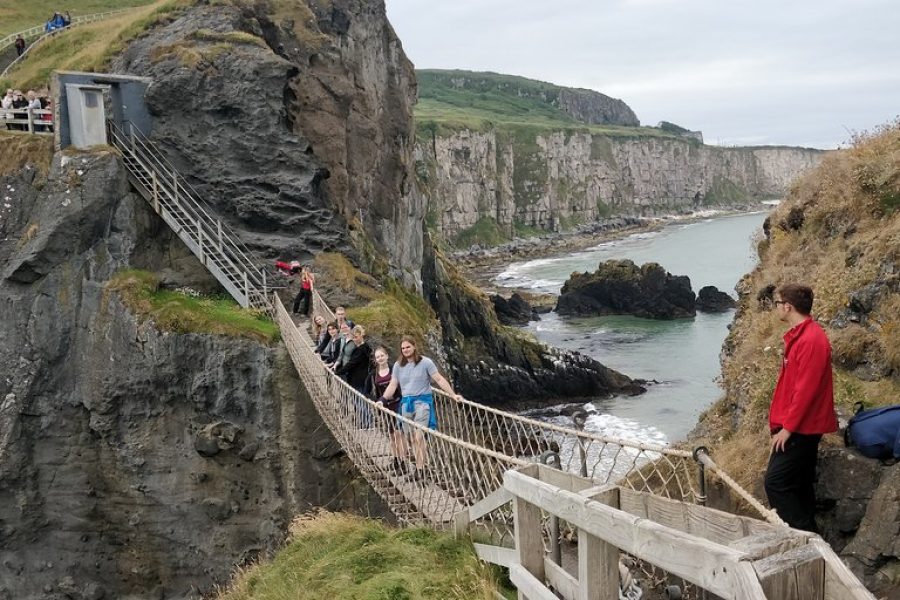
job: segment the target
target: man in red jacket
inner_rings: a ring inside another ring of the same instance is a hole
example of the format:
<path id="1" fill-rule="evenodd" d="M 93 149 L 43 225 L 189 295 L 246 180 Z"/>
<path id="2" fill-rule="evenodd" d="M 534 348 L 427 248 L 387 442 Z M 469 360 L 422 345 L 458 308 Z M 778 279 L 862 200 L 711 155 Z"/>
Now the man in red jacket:
<path id="1" fill-rule="evenodd" d="M 830 343 L 824 331 L 810 316 L 813 300 L 812 288 L 796 284 L 785 284 L 775 291 L 774 309 L 779 319 L 792 327 L 783 337 L 785 346 L 782 367 L 770 407 L 769 422 L 771 436 L 771 454 L 765 478 L 765 489 L 770 504 L 790 527 L 816 532 L 814 487 L 818 445 L 823 434 L 837 431 L 838 425 L 834 409 Z"/>

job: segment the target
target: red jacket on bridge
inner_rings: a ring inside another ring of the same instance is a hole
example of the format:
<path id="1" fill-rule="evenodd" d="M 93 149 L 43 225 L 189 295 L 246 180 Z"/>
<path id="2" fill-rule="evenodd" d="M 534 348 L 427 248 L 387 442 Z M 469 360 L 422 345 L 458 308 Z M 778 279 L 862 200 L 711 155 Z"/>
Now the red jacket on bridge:
<path id="1" fill-rule="evenodd" d="M 824 330 L 811 317 L 789 330 L 783 337 L 785 346 L 781 371 L 772 400 L 769 418 L 770 429 L 773 433 L 782 428 L 794 433 L 809 434 L 822 434 L 836 431 L 838 427 L 833 400 L 833 385 L 831 363 L 831 348 Z"/>

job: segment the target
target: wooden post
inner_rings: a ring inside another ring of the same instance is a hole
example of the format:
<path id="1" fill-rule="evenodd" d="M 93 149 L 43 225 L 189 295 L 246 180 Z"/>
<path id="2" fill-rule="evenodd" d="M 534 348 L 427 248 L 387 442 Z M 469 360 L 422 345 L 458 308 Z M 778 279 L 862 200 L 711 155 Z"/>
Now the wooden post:
<path id="1" fill-rule="evenodd" d="M 33 111 L 30 107 L 27 110 L 27 122 L 28 120 L 27 127 L 29 133 L 34 133 L 34 126 Z"/>
<path id="2" fill-rule="evenodd" d="M 515 496 L 513 500 L 514 524 L 517 562 L 539 581 L 544 581 L 545 577 L 542 534 L 541 509 Z M 520 590 L 518 595 L 520 600 L 527 600 Z"/>
<path id="3" fill-rule="evenodd" d="M 579 600 L 616 600 L 619 596 L 619 552 L 618 548 L 580 529 L 578 533 L 578 568 Z M 618 489 L 614 488 L 590 495 L 588 497 L 614 508 L 618 507 Z"/>

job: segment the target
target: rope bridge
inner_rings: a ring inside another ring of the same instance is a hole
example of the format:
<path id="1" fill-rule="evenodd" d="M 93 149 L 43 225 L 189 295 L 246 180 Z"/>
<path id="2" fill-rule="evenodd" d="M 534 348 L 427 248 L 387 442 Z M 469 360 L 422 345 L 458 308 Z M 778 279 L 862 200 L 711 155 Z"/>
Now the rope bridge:
<path id="1" fill-rule="evenodd" d="M 193 189 L 150 141 L 132 126 L 126 130 L 109 122 L 108 141 L 120 151 L 131 183 L 240 305 L 271 313 L 304 387 L 327 426 L 358 469 L 401 522 L 470 532 L 480 541 L 475 548 L 484 560 L 509 567 L 514 582 L 532 598 L 557 598 L 544 585 L 550 585 L 565 598 L 612 598 L 612 580 L 623 598 L 641 598 L 627 589 L 628 571 L 618 568 L 620 552 L 635 557 L 635 566 L 658 583 L 673 575 L 725 597 L 747 598 L 823 597 L 781 593 L 782 588 L 828 590 L 828 573 L 832 573 L 831 588 L 843 591 L 832 598 L 869 598 L 860 584 L 828 549 L 803 533 L 787 529 L 779 518 L 716 466 L 708 454 L 640 443 L 546 423 L 433 391 L 438 428 L 434 431 L 396 414 L 356 391 L 324 365 L 307 330 L 297 327 L 250 252 L 221 220 L 211 214 Z M 764 520 L 737 516 L 705 508 L 707 484 L 717 482 Z M 560 566 L 566 530 L 578 539 L 579 573 L 577 580 Z M 679 542 L 712 561 L 700 568 L 685 563 Z M 333 322 L 334 313 L 314 290 L 312 311 Z M 605 583 L 598 582 L 592 560 L 586 557 L 605 554 Z M 411 454 L 420 468 L 409 474 L 402 467 Z M 775 560 L 787 551 L 802 553 L 788 562 Z M 773 564 L 750 565 L 747 561 L 773 558 Z M 810 577 L 822 586 L 797 583 Z M 724 576 L 729 568 L 742 576 Z M 596 527 L 605 518 L 610 527 Z M 724 544 L 739 544 L 740 551 Z"/>

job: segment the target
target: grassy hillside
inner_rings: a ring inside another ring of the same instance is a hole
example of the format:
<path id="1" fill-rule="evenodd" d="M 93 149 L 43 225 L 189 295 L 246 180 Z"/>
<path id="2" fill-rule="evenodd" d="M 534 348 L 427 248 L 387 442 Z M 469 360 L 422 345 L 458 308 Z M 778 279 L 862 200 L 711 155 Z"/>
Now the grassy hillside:
<path id="1" fill-rule="evenodd" d="M 269 561 L 239 573 L 230 587 L 218 594 L 218 600 L 302 600 L 307 599 L 404 600 L 424 599 L 445 600 L 494 600 L 494 590 L 500 590 L 493 573 L 478 560 L 469 543 L 453 539 L 449 534 L 418 528 L 400 530 L 387 527 L 379 522 L 346 515 L 324 513 L 315 517 L 301 518 L 294 522 L 288 544 Z"/>
<path id="2" fill-rule="evenodd" d="M 647 135 L 674 137 L 671 133 L 655 128 L 606 125 L 591 125 L 579 122 L 552 104 L 562 88 L 553 84 L 514 76 L 491 73 L 457 71 L 416 70 L 419 100 L 415 110 L 418 131 L 425 133 L 466 129 L 479 131 L 495 128 L 511 130 L 525 128 L 540 130 L 566 130 L 589 131 L 610 135 L 639 136 Z M 466 87 L 454 86 L 453 79 L 466 77 Z"/>
<path id="3" fill-rule="evenodd" d="M 900 124 L 894 123 L 870 135 L 860 137 L 851 149 L 830 153 L 817 168 L 795 184 L 787 200 L 770 216 L 770 234 L 759 243 L 760 266 L 740 284 L 743 288 L 740 312 L 726 342 L 731 354 L 724 364 L 723 382 L 728 396 L 705 414 L 701 426 L 714 434 L 717 460 L 750 489 L 758 488 L 768 452 L 767 413 L 779 368 L 784 326 L 772 316 L 766 290 L 791 280 L 812 285 L 816 296 L 813 312 L 828 333 L 832 343 L 836 402 L 846 416 L 856 400 L 869 406 L 894 403 L 900 395 L 900 181 Z M 825 439 L 839 444 L 835 435 Z"/>
<path id="4" fill-rule="evenodd" d="M 53 11 L 62 12 L 68 11 L 72 17 L 105 12 L 130 7 L 150 4 L 154 0 L 63 0 L 58 2 L 49 3 L 45 2 L 19 2 L 13 1 L 3 2 L 0 8 L 0 38 L 13 33 L 45 23 L 52 15 Z"/>
<path id="5" fill-rule="evenodd" d="M 181 7 L 190 4 L 192 0 L 157 0 L 142 7 L 111 19 L 76 27 L 57 36 L 35 48 L 29 54 L 28 59 L 11 71 L 4 80 L 0 80 L 0 88 L 13 87 L 24 89 L 38 89 L 48 86 L 50 75 L 54 70 L 102 71 L 111 59 L 123 49 L 127 42 L 155 24 L 168 18 Z"/>

